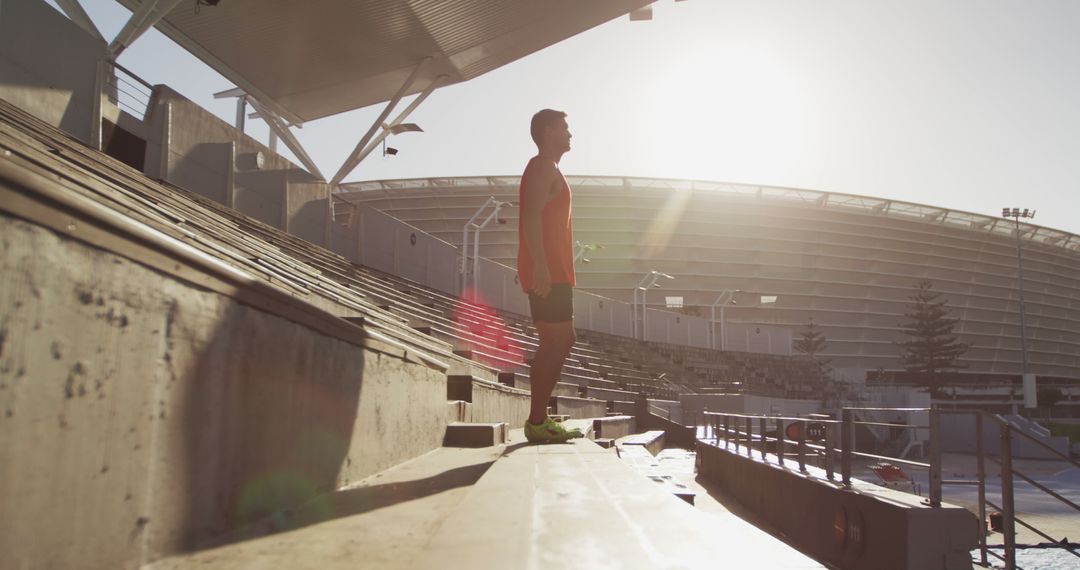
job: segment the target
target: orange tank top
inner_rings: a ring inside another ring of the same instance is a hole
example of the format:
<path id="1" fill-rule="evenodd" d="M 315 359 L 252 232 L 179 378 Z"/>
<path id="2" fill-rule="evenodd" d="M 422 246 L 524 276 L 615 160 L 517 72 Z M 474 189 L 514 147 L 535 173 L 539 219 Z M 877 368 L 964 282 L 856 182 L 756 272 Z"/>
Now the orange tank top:
<path id="1" fill-rule="evenodd" d="M 574 267 L 574 246 L 570 187 L 563 176 L 562 181 L 563 190 L 547 202 L 542 210 L 542 231 L 545 254 L 552 284 L 568 284 L 573 287 L 576 283 Z M 534 259 L 525 240 L 523 219 L 519 215 L 519 237 L 518 268 L 519 280 L 523 291 L 528 292 L 533 288 L 533 269 Z M 527 167 L 519 188 L 519 204 L 524 204 L 526 181 L 531 169 Z M 534 157 L 529 163 L 530 167 L 540 157 Z"/>

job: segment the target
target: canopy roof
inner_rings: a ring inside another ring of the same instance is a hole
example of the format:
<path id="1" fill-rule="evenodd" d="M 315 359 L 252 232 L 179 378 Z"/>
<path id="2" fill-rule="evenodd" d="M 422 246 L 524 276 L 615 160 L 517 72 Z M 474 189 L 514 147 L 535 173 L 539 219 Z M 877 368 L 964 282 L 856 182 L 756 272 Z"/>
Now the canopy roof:
<path id="1" fill-rule="evenodd" d="M 653 0 L 321 0 L 312 3 L 293 0 L 221 0 L 215 7 L 193 0 L 183 0 L 156 25 L 164 33 L 276 113 L 294 123 L 313 120 L 391 99 L 421 61 L 430 57 L 406 94 L 418 93 L 440 74 L 446 76 L 439 85 L 446 85 L 471 79 L 647 4 Z M 133 12 L 145 0 L 117 0 Z"/>

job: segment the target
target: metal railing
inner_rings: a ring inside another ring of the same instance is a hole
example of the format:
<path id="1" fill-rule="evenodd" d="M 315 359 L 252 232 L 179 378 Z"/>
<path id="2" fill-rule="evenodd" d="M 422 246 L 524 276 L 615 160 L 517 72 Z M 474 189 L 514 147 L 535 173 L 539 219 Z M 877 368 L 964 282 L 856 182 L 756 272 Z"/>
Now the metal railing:
<path id="1" fill-rule="evenodd" d="M 840 465 L 840 484 L 851 487 L 852 458 L 858 457 L 893 462 L 928 470 L 929 496 L 925 503 L 931 507 L 940 507 L 942 500 L 942 488 L 946 485 L 977 486 L 978 504 L 980 565 L 988 566 L 988 555 L 1002 560 L 1008 570 L 1016 569 L 1015 527 L 1017 523 L 1078 557 L 1080 553 L 1065 540 L 1057 540 L 1015 515 L 1014 477 L 1019 477 L 1035 488 L 1079 512 L 1079 505 L 1017 470 L 1013 463 L 1013 442 L 1016 435 L 1022 436 L 1058 458 L 1075 466 L 1080 464 L 1024 431 L 1015 429 L 1010 422 L 1000 416 L 979 410 L 924 408 L 866 408 L 846 407 L 841 409 L 841 419 L 779 416 L 774 415 L 704 412 L 705 441 L 714 441 L 716 445 L 753 458 L 756 447 L 762 461 L 767 461 L 770 445 L 781 468 L 792 454 L 800 472 L 808 473 L 807 461 L 821 462 L 827 481 L 835 482 L 835 462 L 838 454 Z M 975 416 L 977 474 L 975 480 L 942 478 L 941 414 Z M 894 429 L 929 429 L 928 462 L 856 451 L 855 428 L 860 425 L 868 428 L 876 426 Z M 928 412 L 929 421 L 927 426 L 855 420 L 856 412 Z M 1004 537 L 1004 556 L 990 551 L 987 545 L 987 505 L 1002 514 L 1002 533 Z M 1000 465 L 1002 506 L 986 499 L 986 474 L 985 461 L 988 457 Z M 988 419 L 997 424 L 1000 438 L 1000 455 L 996 460 L 984 450 L 984 422 Z M 793 424 L 798 425 L 795 439 L 788 439 L 786 429 Z"/>
<path id="2" fill-rule="evenodd" d="M 153 92 L 153 85 L 145 81 L 126 68 L 114 62 L 106 62 L 106 69 L 111 67 L 114 72 L 105 74 L 105 92 L 110 102 L 141 121 L 145 119 Z"/>

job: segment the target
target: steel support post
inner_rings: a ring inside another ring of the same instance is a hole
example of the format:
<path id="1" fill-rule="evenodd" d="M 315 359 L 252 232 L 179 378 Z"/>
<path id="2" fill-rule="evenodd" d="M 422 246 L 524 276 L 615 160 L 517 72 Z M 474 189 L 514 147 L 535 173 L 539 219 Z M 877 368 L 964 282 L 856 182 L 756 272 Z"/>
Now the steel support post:
<path id="1" fill-rule="evenodd" d="M 104 38 L 96 26 L 85 11 L 78 0 L 56 0 L 57 4 L 72 21 L 78 25 L 91 36 L 104 41 Z"/>
<path id="2" fill-rule="evenodd" d="M 933 507 L 940 507 L 942 498 L 941 453 L 941 445 L 940 414 L 939 410 L 935 408 L 931 408 L 929 415 L 930 446 L 929 455 L 929 460 L 930 464 L 929 471 L 929 483 L 930 487 L 929 492 L 929 504 Z"/>
<path id="3" fill-rule="evenodd" d="M 800 427 L 798 441 L 798 464 L 800 472 L 806 472 L 806 438 L 807 422 L 804 421 L 799 424 Z"/>
<path id="4" fill-rule="evenodd" d="M 978 490 L 979 539 L 980 549 L 980 561 L 982 566 L 988 567 L 987 550 L 987 535 L 986 522 L 987 524 L 985 489 L 986 474 L 985 470 L 984 449 L 983 414 L 975 412 L 976 424 L 976 447 Z"/>
<path id="5" fill-rule="evenodd" d="M 107 60 L 99 59 L 96 65 L 96 71 L 94 89 L 92 96 L 90 142 L 91 147 L 97 150 L 103 150 L 102 120 L 103 116 L 102 109 L 102 100 L 106 83 L 105 74 L 111 68 L 111 64 Z"/>
<path id="6" fill-rule="evenodd" d="M 834 458 L 835 436 L 835 424 L 831 423 L 825 423 L 825 469 L 828 480 L 832 481 L 834 477 Z"/>
<path id="7" fill-rule="evenodd" d="M 153 26 L 179 4 L 181 0 L 144 0 L 132 15 L 108 47 L 109 58 L 113 61 L 128 47 L 146 31 Z"/>
<path id="8" fill-rule="evenodd" d="M 1026 379 L 1029 369 L 1027 341 L 1025 321 L 1024 286 L 1024 278 L 1022 258 L 1022 245 L 1020 231 L 1019 217 L 1015 217 L 1015 228 L 1017 247 L 1019 309 L 1021 341 L 1022 369 L 1022 377 Z M 1025 208 L 1025 215 L 1027 211 Z"/>
<path id="9" fill-rule="evenodd" d="M 752 458 L 753 450 L 753 419 L 748 417 L 745 420 L 747 456 Z"/>
<path id="10" fill-rule="evenodd" d="M 777 436 L 777 443 L 776 452 L 778 460 L 778 464 L 782 467 L 784 466 L 785 444 L 785 427 L 783 419 L 776 419 L 775 421 Z"/>
<path id="11" fill-rule="evenodd" d="M 255 108 L 266 123 L 279 137 L 308 170 L 312 174 L 320 179 L 325 180 L 324 176 L 303 147 L 291 132 L 287 123 L 254 97 L 248 97 L 248 102 Z"/>
<path id="12" fill-rule="evenodd" d="M 1001 493 L 1002 502 L 1003 534 L 1005 553 L 1006 570 L 1015 570 L 1016 566 L 1015 523 L 1015 511 L 1011 444 L 1012 440 L 1011 427 L 1007 422 L 1002 422 L 1000 428 Z"/>
<path id="13" fill-rule="evenodd" d="M 761 444 L 760 455 L 763 461 L 766 460 L 767 435 L 766 424 L 766 418 L 762 417 L 763 418 L 759 418 L 759 429 Z"/>
<path id="14" fill-rule="evenodd" d="M 852 454 L 854 443 L 853 432 L 852 411 L 846 408 L 842 410 L 841 437 L 841 467 L 842 481 L 845 486 L 850 486 L 851 482 Z"/>
<path id="15" fill-rule="evenodd" d="M 331 187 L 338 185 L 360 161 L 359 157 L 375 134 L 411 86 L 420 73 L 432 58 L 426 57 L 419 62 L 414 67 L 411 73 L 387 103 L 383 110 L 357 144 L 330 181 Z"/>

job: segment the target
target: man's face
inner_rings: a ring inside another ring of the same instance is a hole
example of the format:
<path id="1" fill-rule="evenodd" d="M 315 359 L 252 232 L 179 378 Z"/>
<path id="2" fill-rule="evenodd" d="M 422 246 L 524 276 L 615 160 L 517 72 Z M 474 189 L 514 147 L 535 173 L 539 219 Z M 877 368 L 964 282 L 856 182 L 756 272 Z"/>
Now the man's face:
<path id="1" fill-rule="evenodd" d="M 572 135 L 569 130 L 567 121 L 563 118 L 555 125 L 549 128 L 549 141 L 553 147 L 564 152 L 569 151 L 571 146 L 570 142 Z"/>

